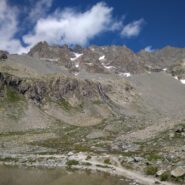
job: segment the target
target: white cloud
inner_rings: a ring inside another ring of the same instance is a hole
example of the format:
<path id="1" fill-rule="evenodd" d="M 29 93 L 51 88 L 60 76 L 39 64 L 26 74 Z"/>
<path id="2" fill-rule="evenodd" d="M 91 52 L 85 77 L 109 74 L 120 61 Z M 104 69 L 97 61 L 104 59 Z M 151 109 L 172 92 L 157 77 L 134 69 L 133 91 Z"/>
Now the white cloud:
<path id="1" fill-rule="evenodd" d="M 23 49 L 19 40 L 14 38 L 14 35 L 17 33 L 18 29 L 18 20 L 17 22 L 18 11 L 15 7 L 11 7 L 8 5 L 6 0 L 1 0 L 0 3 L 0 49 L 10 51 L 8 52 L 14 53 L 19 52 Z"/>
<path id="2" fill-rule="evenodd" d="M 70 45 L 71 44 L 75 44 L 86 45 L 90 39 L 94 38 L 97 35 L 105 31 L 112 31 L 118 29 L 120 23 L 114 21 L 112 15 L 112 8 L 108 7 L 105 3 L 98 3 L 90 9 L 83 13 L 75 11 L 74 9 L 67 9 L 62 11 L 58 10 L 53 15 L 49 15 L 46 19 L 39 19 L 35 27 L 33 32 L 28 34 L 23 37 L 24 42 L 32 46 L 39 41 L 46 41 L 50 43 L 61 44 L 65 43 Z"/>
<path id="3" fill-rule="evenodd" d="M 39 1 L 37 0 L 35 3 L 35 0 L 30 0 L 31 6 L 33 3 L 33 5 L 29 13 L 28 18 L 31 22 L 35 22 L 36 21 L 40 18 L 45 17 L 47 13 L 50 9 L 52 5 L 53 1 L 54 0 L 39 0 Z"/>
<path id="4" fill-rule="evenodd" d="M 107 32 L 120 31 L 122 28 L 122 35 L 129 37 L 138 35 L 141 29 L 141 27 L 144 21 L 142 19 L 133 22 L 123 27 L 123 20 L 121 19 L 118 20 L 113 17 L 113 8 L 108 6 L 104 3 L 101 2 L 96 4 L 89 9 L 83 12 L 77 11 L 73 8 L 63 9 L 64 10 L 58 9 L 53 13 L 50 12 L 52 6 L 53 0 L 29 0 L 30 4 L 28 8 L 28 6 L 22 5 L 23 12 L 14 6 L 7 4 L 8 0 L 0 0 L 0 49 L 9 51 L 11 53 L 19 53 L 26 52 L 32 47 L 40 41 L 46 41 L 51 44 L 66 44 L 70 45 L 79 44 L 83 46 L 87 45 L 89 41 L 102 33 Z M 26 47 L 23 46 L 23 43 L 28 46 Z M 19 35 L 19 38 L 16 36 Z"/>
<path id="5" fill-rule="evenodd" d="M 153 46 L 148 46 L 144 49 L 146 52 L 150 52 L 150 53 L 155 51 L 156 50 L 151 47 Z"/>
<path id="6" fill-rule="evenodd" d="M 139 35 L 141 31 L 142 27 L 144 23 L 144 20 L 142 19 L 138 19 L 140 20 L 134 21 L 124 26 L 122 31 L 121 34 L 123 37 L 128 38 L 134 37 Z"/>

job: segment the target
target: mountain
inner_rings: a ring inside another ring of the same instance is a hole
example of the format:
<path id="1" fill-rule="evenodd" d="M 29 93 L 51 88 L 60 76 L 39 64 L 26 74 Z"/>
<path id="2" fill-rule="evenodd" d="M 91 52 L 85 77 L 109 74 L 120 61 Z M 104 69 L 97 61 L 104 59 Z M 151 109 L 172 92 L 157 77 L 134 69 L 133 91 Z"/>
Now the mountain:
<path id="1" fill-rule="evenodd" d="M 138 164 L 140 165 L 139 169 L 144 172 L 151 166 L 154 167 L 159 163 L 158 170 L 166 168 L 166 173 L 185 160 L 182 150 L 184 145 L 185 113 L 185 48 L 180 48 L 166 47 L 151 53 L 142 50 L 137 54 L 125 46 L 92 46 L 85 48 L 78 46 L 71 48 L 66 45 L 62 46 L 52 46 L 45 42 L 40 42 L 30 50 L 29 54 L 19 55 L 12 55 L 4 51 L 0 51 L 0 135 L 1 139 L 0 144 L 0 158 L 2 162 L 6 162 L 5 155 L 12 159 L 11 154 L 21 154 L 24 158 L 29 154 L 60 154 L 84 152 L 88 155 L 103 155 L 104 153 L 118 157 L 122 166 L 130 165 L 133 169 L 138 169 Z M 21 159 L 17 158 L 15 164 L 22 164 Z M 48 164 L 49 158 L 43 163 Z M 26 164 L 30 163 L 26 157 Z M 13 159 L 7 160 L 11 163 Z M 149 163 L 149 167 L 145 165 Z M 180 178 L 180 182 L 184 180 Z"/>

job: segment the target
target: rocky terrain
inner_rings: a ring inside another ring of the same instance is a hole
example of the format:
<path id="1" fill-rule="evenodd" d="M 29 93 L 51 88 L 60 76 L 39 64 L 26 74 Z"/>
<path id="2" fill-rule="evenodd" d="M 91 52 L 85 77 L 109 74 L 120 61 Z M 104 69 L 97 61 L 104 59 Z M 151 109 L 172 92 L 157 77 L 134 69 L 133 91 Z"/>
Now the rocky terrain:
<path id="1" fill-rule="evenodd" d="M 164 183 L 185 184 L 185 179 L 185 54 L 185 48 L 166 47 L 151 53 L 144 51 L 135 53 L 125 46 L 92 46 L 88 48 L 76 47 L 70 49 L 67 45 L 61 46 L 51 46 L 44 42 L 39 42 L 28 54 L 18 55 L 12 55 L 4 51 L 0 51 L 0 160 L 2 164 L 13 165 L 59 167 L 63 166 L 87 169 L 106 171 L 112 173 L 111 170 L 128 177 L 132 176 L 144 184 Z"/>

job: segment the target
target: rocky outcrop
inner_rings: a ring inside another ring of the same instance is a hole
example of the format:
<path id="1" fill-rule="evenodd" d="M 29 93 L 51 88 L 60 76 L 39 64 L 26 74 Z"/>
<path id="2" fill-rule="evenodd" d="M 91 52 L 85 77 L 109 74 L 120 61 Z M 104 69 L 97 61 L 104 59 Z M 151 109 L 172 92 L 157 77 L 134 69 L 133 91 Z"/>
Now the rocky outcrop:
<path id="1" fill-rule="evenodd" d="M 8 57 L 8 52 L 0 50 L 0 60 L 6 60 Z"/>
<path id="2" fill-rule="evenodd" d="M 0 79 L 1 89 L 4 85 L 9 86 L 13 88 L 30 99 L 34 100 L 38 103 L 42 103 L 46 98 L 50 98 L 53 101 L 57 101 L 74 96 L 76 96 L 79 100 L 84 101 L 90 101 L 101 100 L 101 96 L 99 92 L 99 84 L 86 80 L 82 81 L 76 79 L 64 77 L 62 76 L 45 80 L 40 80 L 24 79 L 5 73 L 0 73 Z"/>
<path id="3" fill-rule="evenodd" d="M 185 175 L 185 168 L 184 168 L 181 166 L 178 167 L 171 171 L 171 175 L 174 177 L 181 177 Z"/>
<path id="4" fill-rule="evenodd" d="M 52 62 L 54 62 L 58 64 L 63 65 L 67 67 L 69 67 L 68 64 L 69 66 L 70 57 L 73 57 L 72 53 L 67 45 L 59 46 L 54 46 L 56 45 L 51 46 L 46 42 L 40 42 L 32 48 L 28 54 L 29 55 L 33 57 L 38 59 L 47 61 Z"/>

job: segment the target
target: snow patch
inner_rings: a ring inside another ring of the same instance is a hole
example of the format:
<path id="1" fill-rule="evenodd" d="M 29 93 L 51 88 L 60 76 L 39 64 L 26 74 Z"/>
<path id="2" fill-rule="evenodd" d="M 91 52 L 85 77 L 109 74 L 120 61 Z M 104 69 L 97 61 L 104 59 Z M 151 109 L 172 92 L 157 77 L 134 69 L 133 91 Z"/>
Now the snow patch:
<path id="1" fill-rule="evenodd" d="M 105 59 L 105 55 L 104 55 L 100 57 L 99 56 L 99 60 L 104 60 Z"/>
<path id="2" fill-rule="evenodd" d="M 178 77 L 176 76 L 174 76 L 174 79 L 178 80 Z"/>
<path id="3" fill-rule="evenodd" d="M 71 61 L 75 61 L 76 60 L 84 54 L 76 53 L 74 53 L 75 57 L 74 58 L 70 58 Z"/>
<path id="4" fill-rule="evenodd" d="M 79 75 L 79 72 L 75 72 L 74 75 L 77 76 Z"/>
<path id="5" fill-rule="evenodd" d="M 91 66 L 95 65 L 92 63 L 86 63 L 87 65 Z"/>
<path id="6" fill-rule="evenodd" d="M 132 75 L 129 73 L 120 73 L 119 76 L 124 77 L 130 77 Z"/>
<path id="7" fill-rule="evenodd" d="M 116 67 L 112 66 L 108 66 L 104 65 L 105 68 L 108 69 L 112 69 Z"/>
<path id="8" fill-rule="evenodd" d="M 77 68 L 79 68 L 79 63 L 76 63 L 75 66 Z"/>
<path id="9" fill-rule="evenodd" d="M 167 68 L 162 69 L 165 73 L 167 70 Z"/>
<path id="10" fill-rule="evenodd" d="M 185 79 L 181 79 L 180 82 L 183 84 L 185 84 Z"/>
<path id="11" fill-rule="evenodd" d="M 48 61 L 53 62 L 58 62 L 59 60 L 59 58 L 40 58 L 40 60 Z"/>
<path id="12" fill-rule="evenodd" d="M 114 69 L 116 67 L 113 66 L 105 65 L 105 63 L 101 62 L 101 63 L 103 66 L 105 68 L 111 70 L 109 69 Z"/>

